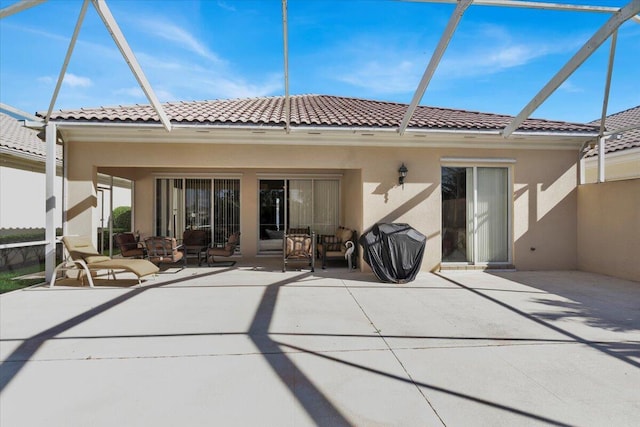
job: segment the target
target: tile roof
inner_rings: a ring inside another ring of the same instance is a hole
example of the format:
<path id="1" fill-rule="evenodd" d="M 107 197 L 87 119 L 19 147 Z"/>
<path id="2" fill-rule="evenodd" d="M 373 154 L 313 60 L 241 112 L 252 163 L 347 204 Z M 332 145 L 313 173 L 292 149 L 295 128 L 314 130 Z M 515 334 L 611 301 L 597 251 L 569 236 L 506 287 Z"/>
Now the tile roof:
<path id="1" fill-rule="evenodd" d="M 607 116 L 605 120 L 605 127 L 607 131 L 614 132 L 619 129 L 623 129 L 633 125 L 640 125 L 640 105 L 632 108 Z M 605 153 L 610 153 L 627 149 L 640 147 L 640 128 L 621 133 L 619 139 L 615 138 L 606 141 L 605 148 Z M 589 157 L 597 155 L 597 147 L 589 150 L 585 156 Z M 599 125 L 601 124 L 599 119 L 589 123 Z"/>
<path id="2" fill-rule="evenodd" d="M 290 97 L 290 126 L 295 127 L 315 126 L 324 127 L 398 128 L 409 105 L 399 103 L 378 101 L 336 96 L 316 95 L 299 95 Z M 163 107 L 173 124 L 240 125 L 263 126 L 285 126 L 284 96 L 240 99 L 164 103 Z M 512 120 L 511 116 L 435 107 L 418 106 L 409 124 L 410 129 L 456 130 L 501 130 Z M 159 118 L 151 105 L 134 105 L 110 107 L 86 108 L 53 112 L 51 119 L 57 121 L 105 122 L 124 123 L 159 123 Z M 518 130 L 533 132 L 554 132 L 589 133 L 598 132 L 594 125 L 537 119 L 526 119 Z"/>
<path id="3" fill-rule="evenodd" d="M 19 120 L 7 114 L 0 112 L 0 147 L 6 148 L 17 154 L 26 154 L 41 157 L 43 162 L 46 155 L 46 146 L 44 142 L 37 137 L 37 131 L 23 127 Z M 62 160 L 62 146 L 56 145 L 56 159 Z"/>

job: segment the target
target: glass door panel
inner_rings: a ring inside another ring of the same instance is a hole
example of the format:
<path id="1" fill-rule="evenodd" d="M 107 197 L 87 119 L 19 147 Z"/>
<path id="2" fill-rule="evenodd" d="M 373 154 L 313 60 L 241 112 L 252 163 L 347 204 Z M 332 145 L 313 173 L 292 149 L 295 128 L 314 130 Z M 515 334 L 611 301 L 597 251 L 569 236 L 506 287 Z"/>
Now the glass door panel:
<path id="1" fill-rule="evenodd" d="M 311 227 L 313 220 L 313 192 L 312 181 L 308 179 L 304 180 L 297 179 L 293 179 L 287 181 L 288 195 L 288 215 L 287 228 L 302 228 Z"/>
<path id="2" fill-rule="evenodd" d="M 213 243 L 217 246 L 221 246 L 225 244 L 229 236 L 233 233 L 240 230 L 240 179 L 213 179 L 213 205 L 214 209 L 213 226 Z"/>
<path id="3" fill-rule="evenodd" d="M 185 179 L 186 186 L 185 197 L 186 198 L 185 207 L 186 207 L 185 218 L 186 229 L 203 229 L 210 230 L 211 226 L 211 179 Z M 181 235 L 184 230 L 181 230 Z"/>
<path id="4" fill-rule="evenodd" d="M 488 263 L 509 263 L 509 221 L 508 168 L 478 167 L 442 167 L 442 262 Z"/>
<path id="5" fill-rule="evenodd" d="M 470 210 L 472 200 L 469 193 L 473 187 L 468 178 L 473 176 L 470 168 L 464 168 L 442 167 L 442 262 L 471 262 L 473 253 L 469 253 L 468 248 L 474 245 L 467 239 L 469 228 L 472 228 L 473 220 L 472 209 Z"/>
<path id="6" fill-rule="evenodd" d="M 340 183 L 338 180 L 325 180 L 319 179 L 314 181 L 314 202 L 313 221 L 311 225 L 312 230 L 318 235 L 333 235 L 339 224 Z"/>
<path id="7" fill-rule="evenodd" d="M 284 233 L 285 205 L 285 184 L 284 180 L 260 180 L 259 187 L 259 251 L 264 252 L 282 252 L 282 241 Z"/>
<path id="8" fill-rule="evenodd" d="M 508 262 L 508 206 L 507 183 L 507 168 L 477 168 L 477 242 L 477 262 L 483 263 L 496 262 Z"/>
<path id="9" fill-rule="evenodd" d="M 177 237 L 182 235 L 185 225 L 184 188 L 184 184 L 182 179 L 158 179 L 156 182 L 156 215 L 155 234 L 159 236 Z"/>

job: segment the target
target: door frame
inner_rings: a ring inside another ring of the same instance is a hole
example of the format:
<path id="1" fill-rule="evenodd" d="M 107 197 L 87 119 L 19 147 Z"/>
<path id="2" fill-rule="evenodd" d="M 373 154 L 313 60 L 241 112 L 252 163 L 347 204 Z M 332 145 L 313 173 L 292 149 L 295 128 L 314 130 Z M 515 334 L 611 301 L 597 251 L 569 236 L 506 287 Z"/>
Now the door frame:
<path id="1" fill-rule="evenodd" d="M 441 252 L 440 260 L 441 264 L 452 266 L 460 265 L 487 266 L 502 266 L 513 265 L 514 231 L 513 227 L 514 203 L 514 171 L 516 160 L 512 158 L 472 158 L 450 157 L 444 157 L 440 159 L 440 195 L 441 199 L 440 208 L 440 230 L 441 242 L 440 246 L 442 249 L 442 239 L 444 238 L 442 226 L 442 168 L 446 167 L 457 168 L 473 168 L 473 173 L 474 177 L 473 182 L 474 212 L 473 259 L 466 262 L 451 262 L 443 261 Z M 477 256 L 478 252 L 477 247 L 477 179 L 477 168 L 503 168 L 507 170 L 507 184 L 506 182 L 507 194 L 507 261 L 491 262 L 477 262 Z"/>

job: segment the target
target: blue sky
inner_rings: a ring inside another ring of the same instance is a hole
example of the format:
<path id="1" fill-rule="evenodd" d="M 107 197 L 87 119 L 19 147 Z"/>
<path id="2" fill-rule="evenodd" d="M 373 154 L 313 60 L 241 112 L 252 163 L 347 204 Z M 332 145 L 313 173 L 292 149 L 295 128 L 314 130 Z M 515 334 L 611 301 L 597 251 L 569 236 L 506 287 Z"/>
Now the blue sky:
<path id="1" fill-rule="evenodd" d="M 163 102 L 284 95 L 282 13 L 280 0 L 106 0 L 159 99 Z M 324 94 L 409 103 L 455 5 L 398 1 L 288 0 L 290 94 Z M 610 16 L 603 14 L 472 6 L 465 14 L 423 99 L 420 104 L 516 115 Z M 53 0 L 0 20 L 0 101 L 31 113 L 47 109 L 80 10 L 81 0 Z M 135 104 L 148 102 L 94 9 L 90 5 L 55 109 Z M 610 43 L 606 41 L 532 116 L 582 122 L 600 118 Z M 608 113 L 640 105 L 640 23 L 626 22 L 619 31 Z M 623 7 L 627 0 L 575 1 L 570 3 Z M 11 5 L 15 0 L 0 0 L 0 7 Z"/>

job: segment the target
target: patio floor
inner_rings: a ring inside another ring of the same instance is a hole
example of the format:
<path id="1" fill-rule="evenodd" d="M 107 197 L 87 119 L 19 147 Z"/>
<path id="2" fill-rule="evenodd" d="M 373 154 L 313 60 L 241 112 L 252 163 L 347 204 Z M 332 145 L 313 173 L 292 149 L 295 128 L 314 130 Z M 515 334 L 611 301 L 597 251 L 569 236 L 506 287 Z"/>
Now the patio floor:
<path id="1" fill-rule="evenodd" d="M 525 425 L 638 425 L 640 407 L 640 283 L 579 272 L 475 272 L 421 273 L 415 281 L 405 285 L 380 284 L 371 273 L 349 272 L 345 268 L 281 273 L 279 265 L 259 267 L 239 263 L 233 267 L 191 267 L 174 274 L 162 274 L 138 287 L 123 286 L 32 288 L 0 296 L 0 426 L 223 425 L 227 426 L 384 425 L 412 426 Z"/>

